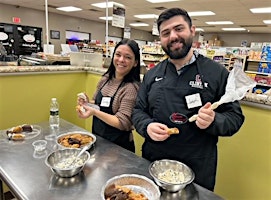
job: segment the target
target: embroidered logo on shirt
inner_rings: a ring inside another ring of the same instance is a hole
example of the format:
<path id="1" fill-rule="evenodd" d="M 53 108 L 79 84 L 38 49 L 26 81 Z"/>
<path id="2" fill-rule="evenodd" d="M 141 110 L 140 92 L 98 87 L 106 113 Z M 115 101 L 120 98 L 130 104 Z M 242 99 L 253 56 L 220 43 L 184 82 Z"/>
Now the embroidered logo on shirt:
<path id="1" fill-rule="evenodd" d="M 162 80 L 164 78 L 162 77 L 155 77 L 155 81 L 157 82 Z"/>
<path id="2" fill-rule="evenodd" d="M 203 89 L 202 82 L 199 74 L 197 74 L 195 78 L 195 81 L 190 81 L 189 84 L 191 87 L 196 88 Z M 204 83 L 204 87 L 208 87 L 208 83 Z"/>
<path id="3" fill-rule="evenodd" d="M 188 117 L 186 115 L 179 113 L 172 113 L 169 118 L 171 121 L 172 122 L 176 124 L 184 124 L 188 121 Z"/>

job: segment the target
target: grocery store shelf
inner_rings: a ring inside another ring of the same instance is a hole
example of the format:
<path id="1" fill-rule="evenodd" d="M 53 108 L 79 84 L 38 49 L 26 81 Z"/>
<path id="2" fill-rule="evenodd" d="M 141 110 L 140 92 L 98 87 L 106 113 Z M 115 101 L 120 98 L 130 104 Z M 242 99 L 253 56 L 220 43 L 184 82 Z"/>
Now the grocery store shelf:
<path id="1" fill-rule="evenodd" d="M 264 104 L 255 102 L 248 101 L 242 100 L 240 101 L 241 105 L 245 105 L 249 106 L 263 109 L 267 110 L 271 110 L 271 105 Z"/>

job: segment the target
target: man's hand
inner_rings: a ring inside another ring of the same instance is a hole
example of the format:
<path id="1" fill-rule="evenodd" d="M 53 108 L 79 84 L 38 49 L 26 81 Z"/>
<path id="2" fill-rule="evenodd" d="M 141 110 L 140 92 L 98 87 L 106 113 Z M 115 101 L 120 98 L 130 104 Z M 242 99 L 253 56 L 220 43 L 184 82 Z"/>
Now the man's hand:
<path id="1" fill-rule="evenodd" d="M 204 106 L 199 109 L 198 115 L 196 121 L 196 125 L 201 129 L 205 129 L 210 126 L 210 125 L 214 120 L 215 116 L 215 112 L 211 109 L 211 103 L 209 102 L 204 105 Z"/>
<path id="2" fill-rule="evenodd" d="M 165 140 L 170 136 L 167 131 L 168 129 L 169 128 L 165 125 L 161 123 L 153 122 L 154 123 L 150 123 L 147 127 L 147 132 L 151 139 L 155 141 L 163 141 Z"/>

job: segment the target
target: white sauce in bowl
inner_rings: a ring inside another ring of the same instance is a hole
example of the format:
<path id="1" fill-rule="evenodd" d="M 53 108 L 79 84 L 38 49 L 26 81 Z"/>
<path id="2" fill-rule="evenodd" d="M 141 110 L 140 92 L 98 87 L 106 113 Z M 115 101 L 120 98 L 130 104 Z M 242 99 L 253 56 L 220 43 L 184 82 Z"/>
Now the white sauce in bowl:
<path id="1" fill-rule="evenodd" d="M 83 165 L 84 164 L 84 160 L 81 158 L 76 158 L 75 156 L 71 156 L 73 157 L 66 158 L 57 163 L 56 163 L 54 167 L 60 169 L 67 169 L 79 167 Z"/>
<path id="2" fill-rule="evenodd" d="M 184 182 L 185 180 L 184 173 L 182 172 L 176 171 L 171 169 L 167 169 L 167 170 L 163 172 L 158 174 L 158 179 L 165 182 L 173 184 L 179 184 Z"/>

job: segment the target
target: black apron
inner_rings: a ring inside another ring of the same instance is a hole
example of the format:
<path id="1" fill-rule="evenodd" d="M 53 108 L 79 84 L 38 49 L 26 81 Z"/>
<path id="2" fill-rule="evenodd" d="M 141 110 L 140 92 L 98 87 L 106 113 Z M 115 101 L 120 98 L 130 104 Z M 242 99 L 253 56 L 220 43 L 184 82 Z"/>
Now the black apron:
<path id="1" fill-rule="evenodd" d="M 164 78 L 158 83 L 160 84 L 155 83 L 154 90 L 156 100 L 155 101 L 156 106 L 153 112 L 153 117 L 155 121 L 166 124 L 169 128 L 176 127 L 180 130 L 180 134 L 171 136 L 165 141 L 159 141 L 145 140 L 143 147 L 143 151 L 142 156 L 151 161 L 162 159 L 170 159 L 177 160 L 186 164 L 195 172 L 195 182 L 204 187 L 210 190 L 214 190 L 215 178 L 216 174 L 217 156 L 216 139 L 212 140 L 212 136 L 203 133 L 199 131 L 195 124 L 187 121 L 189 117 L 196 113 L 197 108 L 188 109 L 186 104 L 185 97 L 190 94 L 200 93 L 203 106 L 205 102 L 206 96 L 204 88 L 204 82 L 198 66 L 197 59 L 196 60 L 196 68 L 194 68 L 194 74 L 197 73 L 201 75 L 201 80 L 203 84 L 203 88 L 194 90 L 183 84 L 178 84 L 178 80 L 172 80 L 172 84 L 165 83 L 166 75 L 168 66 L 166 66 L 164 72 L 159 76 Z M 180 113 L 183 118 L 179 124 L 172 121 L 172 117 L 175 113 Z M 167 105 L 165 109 L 163 105 Z M 182 76 L 177 78 L 183 78 Z"/>
<path id="2" fill-rule="evenodd" d="M 130 135 L 133 133 L 130 131 L 123 131 L 109 125 L 95 116 L 93 116 L 93 121 L 92 132 L 124 148 L 133 152 L 135 152 L 135 148 L 134 141 L 130 141 Z M 100 110 L 106 113 L 114 115 L 112 106 L 116 94 L 120 87 L 122 86 L 123 82 L 121 83 L 114 94 L 111 98 L 109 107 L 107 107 L 101 106 L 101 103 L 103 96 L 101 91 L 103 87 L 107 84 L 109 80 L 107 80 L 101 88 L 97 94 L 95 101 L 95 105 L 96 104 L 100 106 Z"/>

